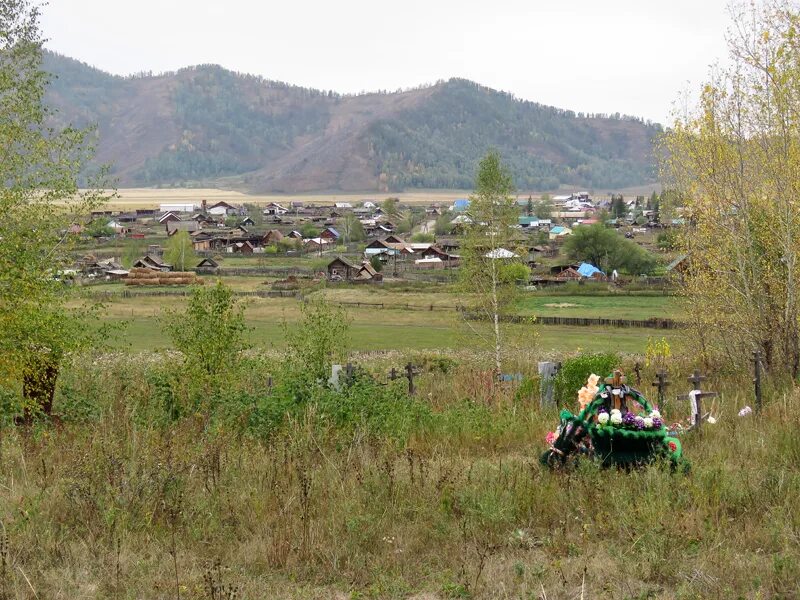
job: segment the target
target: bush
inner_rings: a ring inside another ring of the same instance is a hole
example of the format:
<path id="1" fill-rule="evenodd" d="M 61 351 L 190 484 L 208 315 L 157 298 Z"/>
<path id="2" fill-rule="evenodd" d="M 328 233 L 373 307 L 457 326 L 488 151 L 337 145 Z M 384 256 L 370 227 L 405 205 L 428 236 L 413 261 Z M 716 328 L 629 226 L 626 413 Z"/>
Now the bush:
<path id="1" fill-rule="evenodd" d="M 583 355 L 564 361 L 561 369 L 554 380 L 554 392 L 557 405 L 570 408 L 574 407 L 578 392 L 585 384 L 589 376 L 593 373 L 605 377 L 620 365 L 620 357 L 614 353 L 597 353 Z"/>

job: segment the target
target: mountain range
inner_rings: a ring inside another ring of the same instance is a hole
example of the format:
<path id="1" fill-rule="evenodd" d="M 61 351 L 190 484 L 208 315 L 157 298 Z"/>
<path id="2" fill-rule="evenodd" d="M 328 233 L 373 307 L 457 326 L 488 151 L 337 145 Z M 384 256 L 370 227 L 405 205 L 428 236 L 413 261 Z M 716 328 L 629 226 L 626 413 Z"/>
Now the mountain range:
<path id="1" fill-rule="evenodd" d="M 109 165 L 120 186 L 216 186 L 237 188 L 253 192 L 299 193 L 315 191 L 388 192 L 416 188 L 471 189 L 478 161 L 491 147 L 498 150 L 509 167 L 520 190 L 551 190 L 566 186 L 613 189 L 645 184 L 654 180 L 652 143 L 662 128 L 632 117 L 584 115 L 523 100 L 460 78 L 405 91 L 346 95 L 300 87 L 230 71 L 215 65 L 201 65 L 159 75 L 116 76 L 46 50 L 43 65 L 54 76 L 45 99 L 55 110 L 54 125 L 97 125 L 97 162 Z"/>

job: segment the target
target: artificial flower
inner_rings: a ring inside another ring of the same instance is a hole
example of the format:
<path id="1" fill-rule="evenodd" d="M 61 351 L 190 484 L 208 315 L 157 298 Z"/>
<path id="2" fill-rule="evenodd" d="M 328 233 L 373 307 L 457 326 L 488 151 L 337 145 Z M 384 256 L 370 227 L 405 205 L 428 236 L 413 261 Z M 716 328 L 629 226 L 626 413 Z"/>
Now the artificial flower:
<path id="1" fill-rule="evenodd" d="M 548 432 L 545 439 L 546 439 L 546 443 L 550 445 L 554 444 L 558 436 L 557 436 L 556 432 Z"/>
<path id="2" fill-rule="evenodd" d="M 613 425 L 620 425 L 622 422 L 622 417 L 620 412 L 616 411 L 611 413 L 610 420 Z"/>
<path id="3" fill-rule="evenodd" d="M 652 410 L 650 414 L 650 417 L 654 419 L 661 418 L 661 415 L 659 411 L 657 410 Z"/>
<path id="4" fill-rule="evenodd" d="M 647 417 L 643 419 L 644 426 L 647 428 L 652 428 L 654 424 L 654 420 L 649 417 Z"/>
<path id="5" fill-rule="evenodd" d="M 599 414 L 598 413 L 597 420 L 600 425 L 604 425 L 608 423 L 610 417 L 608 413 L 607 412 L 603 412 Z"/>

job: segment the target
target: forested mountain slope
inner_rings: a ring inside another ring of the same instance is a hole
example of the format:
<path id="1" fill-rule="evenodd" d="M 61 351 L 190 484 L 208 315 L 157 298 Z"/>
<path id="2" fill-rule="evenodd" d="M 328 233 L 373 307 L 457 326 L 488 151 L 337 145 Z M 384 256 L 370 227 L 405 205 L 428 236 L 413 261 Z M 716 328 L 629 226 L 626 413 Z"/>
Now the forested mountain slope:
<path id="1" fill-rule="evenodd" d="M 592 188 L 620 188 L 653 181 L 651 144 L 660 127 L 629 118 L 592 118 L 514 98 L 465 80 L 456 79 L 409 91 L 348 96 L 293 86 L 206 65 L 160 75 L 143 75 L 127 78 L 110 75 L 79 62 L 47 52 L 44 65 L 55 77 L 48 93 L 48 102 L 58 109 L 58 124 L 98 124 L 98 162 L 109 163 L 121 185 L 173 185 L 222 183 L 261 192 L 346 191 L 390 191 L 413 188 L 470 188 L 477 162 L 490 147 L 498 149 L 512 169 L 519 189 L 553 189 L 563 184 Z"/>

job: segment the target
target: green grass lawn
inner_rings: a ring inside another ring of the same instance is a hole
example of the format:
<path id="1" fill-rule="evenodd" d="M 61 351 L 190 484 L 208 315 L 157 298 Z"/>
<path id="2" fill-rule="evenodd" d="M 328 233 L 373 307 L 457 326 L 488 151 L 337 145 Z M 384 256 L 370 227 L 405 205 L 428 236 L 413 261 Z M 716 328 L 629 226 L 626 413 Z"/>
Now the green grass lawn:
<path id="1" fill-rule="evenodd" d="M 351 348 L 356 351 L 382 350 L 486 348 L 486 343 L 480 338 L 491 339 L 488 323 L 471 322 L 469 327 L 454 313 L 442 311 L 414 311 L 362 308 L 347 311 L 352 321 L 350 330 Z M 504 325 L 504 331 L 518 343 L 535 346 L 546 352 L 598 351 L 643 352 L 649 337 L 667 337 L 673 344 L 679 333 L 645 329 L 634 329 L 519 325 Z M 159 316 L 164 309 L 180 309 L 183 298 L 131 298 L 112 302 L 109 306 L 109 318 L 126 324 L 112 345 L 140 351 L 169 347 L 169 341 L 163 331 Z M 300 317 L 299 306 L 296 301 L 284 299 L 255 299 L 248 303 L 246 314 L 248 324 L 252 327 L 251 340 L 256 347 L 281 347 L 284 342 L 284 321 L 290 325 Z"/>
<path id="2" fill-rule="evenodd" d="M 530 295 L 521 299 L 518 304 L 519 313 L 547 316 L 589 317 L 594 318 L 645 319 L 653 317 L 667 317 L 676 318 L 680 316 L 680 299 L 672 296 L 631 296 L 627 295 L 609 296 L 562 296 Z"/>

